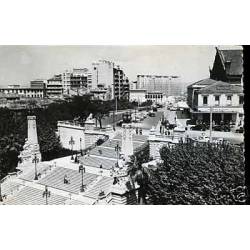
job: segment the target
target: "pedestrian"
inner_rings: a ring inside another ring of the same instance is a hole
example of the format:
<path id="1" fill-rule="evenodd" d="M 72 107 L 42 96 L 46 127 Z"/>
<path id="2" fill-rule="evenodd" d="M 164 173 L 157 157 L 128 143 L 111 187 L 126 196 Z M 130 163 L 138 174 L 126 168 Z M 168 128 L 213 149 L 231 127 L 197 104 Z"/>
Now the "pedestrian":
<path id="1" fill-rule="evenodd" d="M 140 129 L 140 135 L 142 135 L 142 129 Z"/>

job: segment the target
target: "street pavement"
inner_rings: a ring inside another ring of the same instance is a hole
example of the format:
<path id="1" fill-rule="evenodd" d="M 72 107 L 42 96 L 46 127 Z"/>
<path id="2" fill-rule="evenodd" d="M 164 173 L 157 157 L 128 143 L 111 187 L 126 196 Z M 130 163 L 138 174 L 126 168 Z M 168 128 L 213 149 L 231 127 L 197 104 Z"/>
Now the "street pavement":
<path id="1" fill-rule="evenodd" d="M 158 124 L 163 114 L 163 111 L 157 111 L 159 112 L 155 112 L 155 117 L 151 117 L 149 116 L 143 120 L 143 122 L 141 124 L 141 128 L 145 130 L 146 128 L 146 130 L 150 130 L 153 126 L 156 127 L 157 127 Z"/>

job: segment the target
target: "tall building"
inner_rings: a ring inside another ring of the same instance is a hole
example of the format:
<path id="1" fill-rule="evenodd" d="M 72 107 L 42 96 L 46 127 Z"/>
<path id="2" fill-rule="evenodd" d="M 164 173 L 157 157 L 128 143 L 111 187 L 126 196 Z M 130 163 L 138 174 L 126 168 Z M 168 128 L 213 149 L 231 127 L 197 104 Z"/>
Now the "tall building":
<path id="1" fill-rule="evenodd" d="M 63 92 L 68 94 L 71 86 L 70 81 L 72 72 L 71 74 L 71 71 L 67 70 L 65 70 L 62 74 L 62 84 Z"/>
<path id="2" fill-rule="evenodd" d="M 63 93 L 63 91 L 62 76 L 60 73 L 59 75 L 55 75 L 55 76 L 47 80 L 46 89 L 46 96 L 54 98 L 58 97 L 62 97 Z"/>
<path id="3" fill-rule="evenodd" d="M 105 95 L 108 99 L 112 99 L 116 98 L 121 99 L 128 99 L 129 97 L 129 81 L 124 72 L 120 67 L 121 66 L 117 66 L 112 62 L 104 60 L 99 60 L 99 61 L 92 64 L 91 73 L 91 92 L 95 91 L 106 91 L 106 95 Z"/>
<path id="4" fill-rule="evenodd" d="M 210 78 L 218 81 L 222 81 L 234 84 L 242 84 L 243 64 L 243 51 L 241 47 L 236 46 L 234 47 L 222 47 L 220 48 L 216 47 L 216 53 L 214 62 L 213 67 L 210 71 Z"/>
<path id="5" fill-rule="evenodd" d="M 88 81 L 87 76 L 88 70 L 87 68 L 79 69 L 80 68 L 76 69 L 74 68 L 72 73 L 70 77 L 70 87 L 73 88 L 78 88 L 87 87 L 87 79 Z"/>
<path id="6" fill-rule="evenodd" d="M 91 74 L 92 72 L 92 89 L 98 89 L 96 88 L 103 89 L 109 89 L 107 88 L 111 87 L 111 89 L 114 82 L 114 63 L 109 61 L 104 60 L 100 60 L 97 62 L 92 63 Z"/>
<path id="7" fill-rule="evenodd" d="M 129 99 L 129 81 L 124 72 L 119 66 L 116 66 L 114 69 L 114 89 L 113 93 L 112 98 L 125 99 Z"/>
<path id="8" fill-rule="evenodd" d="M 47 80 L 41 79 L 36 79 L 31 81 L 30 82 L 30 87 L 32 88 L 45 89 Z"/>
<path id="9" fill-rule="evenodd" d="M 182 84 L 179 76 L 175 76 L 155 75 L 137 75 L 137 81 L 136 88 L 139 89 L 145 89 L 149 92 L 153 93 L 154 92 L 161 92 L 167 96 L 178 96 L 183 94 L 183 84 Z"/>
<path id="10" fill-rule="evenodd" d="M 63 92 L 67 94 L 69 94 L 71 89 L 77 89 L 86 88 L 89 82 L 91 85 L 91 75 L 87 68 L 75 68 L 71 71 L 69 70 L 65 70 L 62 74 L 62 82 Z"/>

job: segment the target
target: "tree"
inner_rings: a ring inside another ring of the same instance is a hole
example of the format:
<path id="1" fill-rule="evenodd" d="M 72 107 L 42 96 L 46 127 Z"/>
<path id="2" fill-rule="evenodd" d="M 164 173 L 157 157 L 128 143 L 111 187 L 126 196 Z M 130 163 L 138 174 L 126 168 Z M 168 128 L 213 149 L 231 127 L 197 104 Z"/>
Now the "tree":
<path id="1" fill-rule="evenodd" d="M 97 101 L 93 103 L 90 110 L 93 115 L 93 116 L 99 123 L 101 129 L 102 127 L 102 120 L 105 116 L 106 115 L 109 113 L 110 109 L 110 107 L 107 102 L 99 101 Z"/>
<path id="2" fill-rule="evenodd" d="M 18 161 L 18 156 L 22 148 L 21 144 L 19 142 L 19 138 L 15 137 L 14 136 L 12 133 L 11 135 L 2 137 L 0 140 L 0 158 L 1 178 L 2 178 L 10 172 L 14 172 L 16 169 L 16 168 Z"/>
<path id="3" fill-rule="evenodd" d="M 151 176 L 150 183 L 147 190 L 150 198 L 154 204 L 242 204 L 246 197 L 244 183 L 244 155 L 243 148 L 239 148 L 228 144 L 214 145 L 206 143 L 195 145 L 192 143 L 181 143 L 171 148 L 167 147 L 163 147 L 160 152 L 161 157 L 163 164 L 154 171 L 151 172 Z"/>
<path id="4" fill-rule="evenodd" d="M 131 161 L 128 164 L 128 175 L 129 175 L 134 187 L 135 187 L 134 183 L 136 183 L 139 185 L 138 194 L 138 204 L 147 204 L 147 200 L 146 199 L 149 181 L 150 179 L 150 173 L 147 167 L 142 166 L 142 164 L 148 161 L 149 155 L 149 145 L 147 144 L 144 148 L 137 152 L 131 157 Z"/>

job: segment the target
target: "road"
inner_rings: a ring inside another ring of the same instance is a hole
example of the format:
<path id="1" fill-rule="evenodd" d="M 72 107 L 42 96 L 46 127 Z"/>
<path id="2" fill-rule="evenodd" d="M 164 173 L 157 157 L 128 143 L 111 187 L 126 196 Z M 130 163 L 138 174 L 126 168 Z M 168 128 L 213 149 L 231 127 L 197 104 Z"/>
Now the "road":
<path id="1" fill-rule="evenodd" d="M 163 111 L 157 111 L 159 112 L 155 112 L 155 117 L 149 117 L 149 116 L 142 121 L 144 122 L 142 122 L 140 127 L 143 129 L 149 130 L 154 126 L 155 128 L 158 124 L 163 114 Z"/>
<path id="2" fill-rule="evenodd" d="M 242 143 L 244 140 L 244 135 L 242 134 L 232 132 L 228 132 L 212 131 L 212 136 L 215 140 L 216 139 L 222 138 L 231 142 L 231 143 L 238 144 Z M 188 119 L 187 115 L 186 114 L 182 114 L 181 111 L 172 111 L 165 109 L 164 112 L 166 119 L 170 120 L 169 121 L 174 123 L 174 118 L 177 117 L 177 121 L 178 126 L 186 127 L 186 122 Z M 209 136 L 210 132 L 209 130 L 203 131 L 193 131 L 189 129 L 190 127 L 189 125 L 187 133 L 190 138 L 196 138 L 202 135 L 210 137 Z"/>

